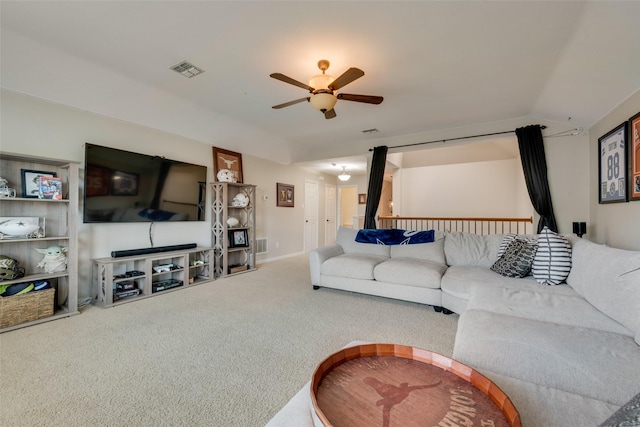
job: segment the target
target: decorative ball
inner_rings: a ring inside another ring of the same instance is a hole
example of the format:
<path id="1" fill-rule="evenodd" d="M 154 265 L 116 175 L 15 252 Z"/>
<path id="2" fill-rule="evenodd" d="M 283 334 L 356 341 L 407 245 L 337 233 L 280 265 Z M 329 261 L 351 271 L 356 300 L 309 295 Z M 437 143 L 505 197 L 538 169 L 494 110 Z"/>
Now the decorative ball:
<path id="1" fill-rule="evenodd" d="M 232 201 L 232 206 L 237 207 L 244 207 L 248 206 L 249 201 L 248 197 L 244 194 L 240 193 L 236 195 Z"/>
<path id="2" fill-rule="evenodd" d="M 39 229 L 39 227 L 37 224 L 27 223 L 22 220 L 18 219 L 11 219 L 0 223 L 0 233 L 12 236 L 19 236 L 31 234 Z"/>
<path id="3" fill-rule="evenodd" d="M 221 169 L 217 174 L 217 178 L 219 182 L 237 182 L 237 179 L 235 175 L 231 170 L 227 169 Z"/>
<path id="4" fill-rule="evenodd" d="M 230 217 L 227 219 L 227 223 L 229 227 L 237 227 L 240 223 L 240 222 L 237 218 L 233 217 Z"/>

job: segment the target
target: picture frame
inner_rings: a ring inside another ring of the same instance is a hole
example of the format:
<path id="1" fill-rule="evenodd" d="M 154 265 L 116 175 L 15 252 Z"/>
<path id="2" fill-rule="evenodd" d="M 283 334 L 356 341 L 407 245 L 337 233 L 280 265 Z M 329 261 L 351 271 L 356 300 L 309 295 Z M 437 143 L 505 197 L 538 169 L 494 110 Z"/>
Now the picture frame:
<path id="1" fill-rule="evenodd" d="M 599 182 L 598 191 L 600 204 L 622 202 L 628 201 L 628 184 L 627 177 L 628 173 L 627 152 L 627 122 L 624 122 L 613 129 L 598 139 L 599 167 Z"/>
<path id="2" fill-rule="evenodd" d="M 39 177 L 57 177 L 56 172 L 50 171 L 45 171 L 26 169 L 21 169 L 22 189 L 22 198 L 39 198 Z"/>
<path id="3" fill-rule="evenodd" d="M 108 196 L 110 192 L 111 174 L 112 173 L 110 169 L 103 167 L 89 164 L 85 170 L 86 178 L 85 195 L 87 197 Z"/>
<path id="4" fill-rule="evenodd" d="M 249 247 L 249 240 L 248 231 L 245 229 L 238 230 L 228 230 L 229 236 L 229 248 Z"/>
<path id="5" fill-rule="evenodd" d="M 630 118 L 628 122 L 629 170 L 629 200 L 640 200 L 640 112 Z"/>
<path id="6" fill-rule="evenodd" d="M 131 173 L 119 171 L 113 171 L 111 177 L 111 194 L 115 196 L 136 196 L 138 193 L 138 174 Z"/>
<path id="7" fill-rule="evenodd" d="M 277 191 L 276 198 L 278 207 L 294 207 L 294 185 L 285 184 L 281 183 L 277 183 Z"/>
<path id="8" fill-rule="evenodd" d="M 366 193 L 359 193 L 358 196 L 358 204 L 366 204 Z"/>
<path id="9" fill-rule="evenodd" d="M 51 177 L 39 176 L 39 190 L 38 197 L 41 199 L 60 200 L 62 199 L 63 187 L 62 179 L 58 177 Z"/>
<path id="10" fill-rule="evenodd" d="M 233 173 L 235 180 L 231 182 L 243 183 L 242 154 L 228 150 L 216 147 L 212 147 L 213 154 L 214 174 L 214 180 L 217 182 L 221 182 L 218 178 L 218 173 L 223 169 L 228 169 Z M 227 180 L 222 182 L 228 182 Z"/>

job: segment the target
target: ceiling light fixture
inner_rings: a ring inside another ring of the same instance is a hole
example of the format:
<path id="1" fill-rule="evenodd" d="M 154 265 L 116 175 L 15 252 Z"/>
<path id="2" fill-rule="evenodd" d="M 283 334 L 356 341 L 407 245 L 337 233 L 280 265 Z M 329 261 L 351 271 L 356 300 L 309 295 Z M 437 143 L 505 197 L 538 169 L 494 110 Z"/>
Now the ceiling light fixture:
<path id="1" fill-rule="evenodd" d="M 309 80 L 308 84 L 311 88 L 315 89 L 309 101 L 315 109 L 324 112 L 331 110 L 337 102 L 337 98 L 329 87 L 330 84 L 335 81 L 335 77 L 324 73 L 329 68 L 329 61 L 325 60 L 320 60 L 317 66 L 321 69 L 322 73 L 314 76 Z"/>
<path id="2" fill-rule="evenodd" d="M 351 176 L 346 170 L 346 166 L 343 166 L 342 173 L 339 175 L 338 176 L 339 180 L 344 181 L 342 182 L 347 181 L 349 180 Z"/>

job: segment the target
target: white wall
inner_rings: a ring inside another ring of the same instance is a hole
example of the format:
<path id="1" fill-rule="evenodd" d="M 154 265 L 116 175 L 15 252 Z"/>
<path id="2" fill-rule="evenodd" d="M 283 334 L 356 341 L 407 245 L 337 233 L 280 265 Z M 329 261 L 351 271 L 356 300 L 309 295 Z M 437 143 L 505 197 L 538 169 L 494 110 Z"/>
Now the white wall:
<path id="1" fill-rule="evenodd" d="M 394 215 L 406 216 L 453 217 L 530 217 L 532 212 L 519 159 L 495 161 L 399 169 L 394 175 L 393 183 Z"/>
<path id="2" fill-rule="evenodd" d="M 624 203 L 599 204 L 598 189 L 599 178 L 598 171 L 598 139 L 602 136 L 640 111 L 640 90 L 589 129 L 589 163 L 590 167 L 589 192 L 589 206 L 590 216 L 586 238 L 597 242 L 624 249 L 640 250 L 640 201 L 632 201 Z"/>
<path id="3" fill-rule="evenodd" d="M 174 159 L 207 166 L 209 182 L 213 180 L 212 146 L 179 136 L 7 91 L 2 91 L 0 118 L 2 125 L 0 132 L 0 148 L 3 152 L 32 155 L 74 161 L 83 163 L 85 142 L 143 153 L 163 156 Z M 257 184 L 257 236 L 270 238 L 269 253 L 258 258 L 258 261 L 300 253 L 303 249 L 303 223 L 304 179 L 319 181 L 319 194 L 324 194 L 323 179 L 335 183 L 335 176 L 322 176 L 298 167 L 279 164 L 243 153 L 243 167 L 245 182 Z M 79 294 L 81 299 L 91 295 L 91 259 L 110 256 L 110 251 L 150 247 L 149 223 L 87 224 L 79 223 Z M 190 243 L 211 246 L 210 213 L 208 210 L 205 222 L 154 223 L 151 230 L 154 246 Z M 276 207 L 276 181 L 295 185 L 295 208 Z M 319 245 L 324 245 L 324 198 L 319 198 Z M 207 191 L 207 199 L 210 207 L 211 192 Z M 262 200 L 262 195 L 268 195 L 267 201 Z"/>

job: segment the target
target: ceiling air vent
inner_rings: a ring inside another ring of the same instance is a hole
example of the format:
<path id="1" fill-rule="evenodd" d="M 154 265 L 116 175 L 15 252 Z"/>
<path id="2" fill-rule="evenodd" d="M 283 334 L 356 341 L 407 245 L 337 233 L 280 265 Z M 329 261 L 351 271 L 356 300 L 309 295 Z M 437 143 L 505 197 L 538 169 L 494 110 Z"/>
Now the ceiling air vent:
<path id="1" fill-rule="evenodd" d="M 188 78 L 193 77 L 204 72 L 204 70 L 197 67 L 187 61 L 183 61 L 178 64 L 171 67 L 170 68 L 175 71 Z"/>

